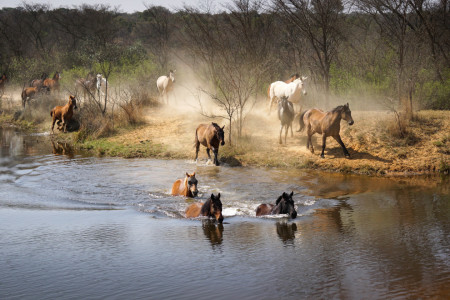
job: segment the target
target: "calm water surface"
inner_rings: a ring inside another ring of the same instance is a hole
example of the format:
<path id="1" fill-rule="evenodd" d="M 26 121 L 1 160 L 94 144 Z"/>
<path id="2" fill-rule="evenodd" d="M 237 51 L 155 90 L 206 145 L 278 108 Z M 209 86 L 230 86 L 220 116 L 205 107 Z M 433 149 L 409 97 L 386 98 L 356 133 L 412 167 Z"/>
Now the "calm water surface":
<path id="1" fill-rule="evenodd" d="M 438 182 L 420 178 L 401 180 L 335 175 L 295 170 L 217 167 L 185 161 L 169 161 L 146 159 L 127 160 L 73 155 L 65 145 L 51 143 L 47 135 L 25 135 L 3 128 L 0 157 L 0 299 L 282 299 L 364 299 L 445 298 L 450 295 L 450 202 L 448 178 Z M 203 220 L 188 220 L 183 217 L 185 208 L 194 200 L 169 195 L 172 183 L 186 172 L 195 171 L 199 181 L 200 201 L 207 199 L 211 193 L 221 192 L 225 219 L 224 224 L 219 225 Z M 273 202 L 284 191 L 292 191 L 299 215 L 294 221 L 282 216 L 256 219 L 254 211 L 258 203 Z"/>

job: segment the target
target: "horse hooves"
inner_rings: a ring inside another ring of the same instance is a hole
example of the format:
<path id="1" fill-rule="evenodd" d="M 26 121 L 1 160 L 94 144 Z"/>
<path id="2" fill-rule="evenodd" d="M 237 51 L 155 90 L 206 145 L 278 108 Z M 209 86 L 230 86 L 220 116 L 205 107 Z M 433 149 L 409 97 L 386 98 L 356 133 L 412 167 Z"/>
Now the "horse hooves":
<path id="1" fill-rule="evenodd" d="M 325 158 L 325 156 L 324 155 L 320 155 L 321 158 Z"/>
<path id="2" fill-rule="evenodd" d="M 349 154 L 345 154 L 346 159 L 347 158 L 350 158 L 350 155 Z"/>

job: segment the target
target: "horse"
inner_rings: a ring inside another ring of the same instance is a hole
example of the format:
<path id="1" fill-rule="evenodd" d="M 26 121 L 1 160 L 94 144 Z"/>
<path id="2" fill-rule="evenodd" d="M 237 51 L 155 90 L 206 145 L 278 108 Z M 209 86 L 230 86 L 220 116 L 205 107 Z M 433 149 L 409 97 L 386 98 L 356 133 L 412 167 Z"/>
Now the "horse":
<path id="1" fill-rule="evenodd" d="M 7 78 L 6 73 L 3 73 L 1 77 L 0 78 L 0 97 L 3 96 L 5 87 L 5 84 L 8 79 L 8 76 Z"/>
<path id="2" fill-rule="evenodd" d="M 300 78 L 300 75 L 297 73 L 293 74 L 288 78 L 290 79 L 283 81 L 286 83 L 290 83 L 294 81 L 295 79 Z M 267 96 L 270 101 L 270 92 L 271 84 L 269 84 L 267 91 Z"/>
<path id="3" fill-rule="evenodd" d="M 58 120 L 57 124 L 59 129 L 61 129 L 61 122 L 63 123 L 62 126 L 64 132 L 67 132 L 67 125 L 70 121 L 73 115 L 73 109 L 77 109 L 76 98 L 70 94 L 69 99 L 69 100 L 67 104 L 63 106 L 56 106 L 51 110 L 50 115 L 52 118 L 52 134 L 53 134 L 55 122 Z"/>
<path id="4" fill-rule="evenodd" d="M 50 92 L 51 91 L 57 90 L 59 94 L 60 88 L 59 80 L 61 76 L 59 72 L 57 71 L 56 71 L 52 79 L 48 78 L 43 81 L 43 85 L 49 88 Z"/>
<path id="5" fill-rule="evenodd" d="M 187 207 L 185 212 L 186 218 L 195 218 L 200 216 L 205 216 L 211 218 L 215 218 L 219 223 L 223 223 L 222 207 L 222 203 L 220 199 L 220 193 L 218 193 L 217 197 L 212 194 L 208 200 L 204 204 L 200 203 L 194 203 Z"/>
<path id="6" fill-rule="evenodd" d="M 35 79 L 31 81 L 30 86 L 31 87 L 42 88 L 44 84 L 44 82 L 48 77 L 47 73 L 43 72 L 40 79 Z"/>
<path id="7" fill-rule="evenodd" d="M 293 190 L 290 194 L 283 192 L 283 194 L 276 199 L 276 204 L 262 204 L 257 207 L 256 212 L 256 216 L 270 215 L 279 214 L 287 214 L 293 219 L 295 219 L 297 215 L 292 197 L 293 195 Z"/>
<path id="8" fill-rule="evenodd" d="M 80 89 L 83 91 L 83 98 L 86 99 L 86 94 L 89 93 L 89 94 L 94 96 L 95 98 L 95 93 L 97 86 L 97 79 L 98 73 L 95 77 L 93 72 L 89 72 L 86 77 L 87 78 L 80 78 L 76 80 L 75 85 L 75 89 L 77 90 L 77 94 Z"/>
<path id="9" fill-rule="evenodd" d="M 166 99 L 166 103 L 168 104 L 168 95 L 173 89 L 173 85 L 175 81 L 175 79 L 174 75 L 176 71 L 170 70 L 168 75 L 166 75 L 160 76 L 157 80 L 157 86 L 161 99 Z"/>
<path id="10" fill-rule="evenodd" d="M 285 128 L 285 145 L 286 143 L 286 139 L 288 132 L 290 126 L 291 132 L 291 137 L 293 137 L 293 133 L 292 124 L 295 114 L 294 109 L 292 102 L 288 101 L 286 97 L 282 97 L 280 101 L 278 103 L 278 117 L 280 121 L 281 125 L 280 126 L 279 143 L 282 144 L 282 138 L 281 138 L 283 127 Z"/>
<path id="11" fill-rule="evenodd" d="M 186 177 L 183 179 L 179 179 L 174 182 L 171 193 L 174 197 L 175 196 L 179 195 L 189 197 L 194 197 L 198 195 L 198 191 L 197 186 L 198 182 L 196 178 L 195 177 L 195 172 L 191 174 L 190 174 L 186 172 Z"/>
<path id="12" fill-rule="evenodd" d="M 282 81 L 278 81 L 271 83 L 269 93 L 269 114 L 270 114 L 272 106 L 276 100 L 274 99 L 281 99 L 281 97 L 288 97 L 288 100 L 295 104 L 295 103 L 299 103 L 299 113 L 301 110 L 300 99 L 302 94 L 305 95 L 307 94 L 305 87 L 305 81 L 308 77 L 303 76 L 300 78 L 298 78 L 289 83 L 286 83 Z"/>
<path id="13" fill-rule="evenodd" d="M 195 144 L 196 150 L 195 161 L 197 161 L 199 149 L 201 144 L 206 147 L 206 151 L 209 158 L 211 160 L 210 151 L 211 149 L 214 154 L 214 164 L 219 167 L 218 153 L 219 145 L 225 145 L 224 134 L 224 130 L 225 125 L 222 127 L 213 122 L 210 124 L 201 124 L 197 127 L 195 135 Z"/>
<path id="14" fill-rule="evenodd" d="M 323 112 L 322 110 L 314 108 L 306 111 L 301 114 L 299 120 L 300 128 L 297 132 L 302 131 L 306 126 L 308 138 L 306 148 L 310 149 L 311 153 L 314 153 L 314 148 L 311 141 L 311 136 L 316 133 L 322 134 L 322 147 L 321 158 L 324 158 L 324 152 L 326 145 L 326 137 L 331 136 L 339 143 L 343 150 L 345 157 L 350 157 L 349 153 L 341 139 L 339 132 L 340 132 L 340 123 L 343 118 L 350 125 L 354 124 L 348 102 L 347 104 L 339 106 L 328 112 Z"/>
<path id="15" fill-rule="evenodd" d="M 28 102 L 36 97 L 37 97 L 38 93 L 39 93 L 43 91 L 49 91 L 49 90 L 46 86 L 43 86 L 39 87 L 28 87 L 23 89 L 21 95 L 22 101 L 22 105 L 24 109 L 27 101 Z"/>

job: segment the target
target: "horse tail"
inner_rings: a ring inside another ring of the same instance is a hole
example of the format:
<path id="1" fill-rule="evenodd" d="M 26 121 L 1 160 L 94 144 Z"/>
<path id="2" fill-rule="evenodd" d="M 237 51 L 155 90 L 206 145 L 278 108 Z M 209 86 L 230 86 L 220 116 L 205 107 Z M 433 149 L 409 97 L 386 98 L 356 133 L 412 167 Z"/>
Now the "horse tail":
<path id="1" fill-rule="evenodd" d="M 304 111 L 304 112 L 300 114 L 299 120 L 299 124 L 300 126 L 299 130 L 296 131 L 299 132 L 300 132 L 304 130 L 305 125 L 304 120 L 304 116 L 307 111 Z"/>
<path id="2" fill-rule="evenodd" d="M 53 108 L 50 113 L 51 118 L 53 115 Z"/>

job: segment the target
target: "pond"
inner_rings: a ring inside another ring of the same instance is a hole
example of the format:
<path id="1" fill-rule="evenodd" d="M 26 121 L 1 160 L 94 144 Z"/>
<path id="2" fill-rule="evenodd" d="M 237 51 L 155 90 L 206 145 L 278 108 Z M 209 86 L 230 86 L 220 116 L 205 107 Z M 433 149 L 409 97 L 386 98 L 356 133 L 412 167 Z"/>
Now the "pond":
<path id="1" fill-rule="evenodd" d="M 172 160 L 104 158 L 75 153 L 66 145 L 55 143 L 45 134 L 23 134 L 10 129 L 0 129 L 1 143 L 0 156 L 0 299 L 142 299 L 170 299 L 174 298 L 225 299 L 386 298 L 419 298 L 448 295 L 450 278 L 450 202 L 448 178 L 439 180 L 420 177 L 406 179 L 378 178 L 297 170 L 215 166 L 190 161 Z M 219 193 L 223 204 L 224 223 L 219 225 L 205 220 L 184 218 L 184 209 L 194 201 L 205 201 L 211 193 Z M 298 215 L 293 221 L 283 216 L 255 218 L 255 208 L 261 203 L 273 203 L 281 193 L 293 191 Z M 194 170 L 199 183 L 199 200 L 170 196 L 171 185 L 177 179 Z"/>

